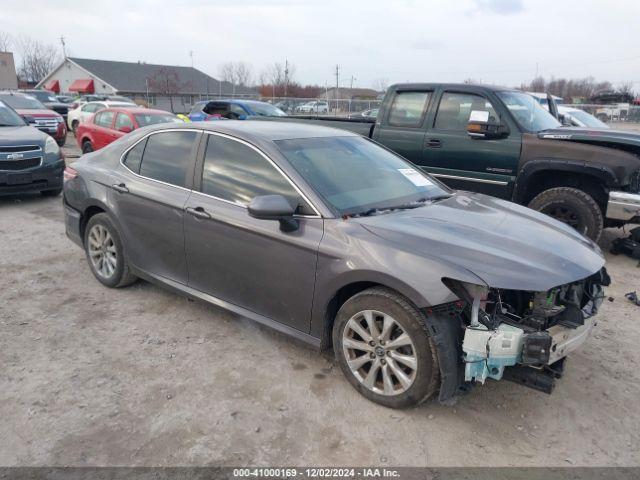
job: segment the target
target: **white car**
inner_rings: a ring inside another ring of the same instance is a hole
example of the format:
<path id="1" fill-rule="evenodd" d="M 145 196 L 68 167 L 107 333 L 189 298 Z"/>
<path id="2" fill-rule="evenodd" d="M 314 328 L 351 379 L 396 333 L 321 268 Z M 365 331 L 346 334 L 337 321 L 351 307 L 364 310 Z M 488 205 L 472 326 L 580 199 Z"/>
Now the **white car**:
<path id="1" fill-rule="evenodd" d="M 609 128 L 609 126 L 596 117 L 585 111 L 577 108 L 565 106 L 558 106 L 558 112 L 564 124 L 568 126 L 595 128 Z"/>
<path id="2" fill-rule="evenodd" d="M 136 104 L 127 102 L 107 101 L 96 101 L 84 103 L 75 109 L 68 112 L 67 119 L 68 128 L 75 133 L 79 124 L 85 122 L 95 113 L 106 108 L 117 107 L 136 107 Z"/>
<path id="3" fill-rule="evenodd" d="M 311 101 L 301 105 L 297 107 L 297 111 L 301 113 L 328 113 L 329 109 L 328 102 L 324 101 Z"/>

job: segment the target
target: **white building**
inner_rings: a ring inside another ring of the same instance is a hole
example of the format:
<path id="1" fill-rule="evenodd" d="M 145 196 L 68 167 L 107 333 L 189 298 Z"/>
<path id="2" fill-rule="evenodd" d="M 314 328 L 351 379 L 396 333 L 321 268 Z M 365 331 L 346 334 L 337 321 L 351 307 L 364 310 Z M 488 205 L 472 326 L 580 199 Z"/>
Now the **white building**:
<path id="1" fill-rule="evenodd" d="M 235 86 L 228 82 L 221 82 L 192 67 L 187 67 L 128 62 L 87 59 L 68 57 L 48 74 L 37 86 L 58 93 L 97 94 L 109 95 L 116 94 L 129 97 L 142 104 L 179 113 L 189 111 L 194 103 L 202 99 L 225 97 L 247 98 L 259 96 L 257 92 L 246 87 Z"/>

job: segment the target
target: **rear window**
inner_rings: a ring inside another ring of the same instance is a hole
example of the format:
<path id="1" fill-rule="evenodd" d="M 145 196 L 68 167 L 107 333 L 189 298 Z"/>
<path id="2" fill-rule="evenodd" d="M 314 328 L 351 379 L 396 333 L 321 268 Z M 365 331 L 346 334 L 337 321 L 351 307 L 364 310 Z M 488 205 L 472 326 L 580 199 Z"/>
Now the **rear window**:
<path id="1" fill-rule="evenodd" d="M 431 96 L 431 92 L 398 92 L 395 97 L 389 112 L 388 123 L 395 126 L 413 127 L 417 127 L 421 124 L 424 113 L 428 105 Z"/>
<path id="2" fill-rule="evenodd" d="M 175 115 L 167 113 L 168 114 L 159 114 L 135 114 L 134 116 L 137 122 L 140 127 L 161 123 L 180 122 L 180 121 Z"/>

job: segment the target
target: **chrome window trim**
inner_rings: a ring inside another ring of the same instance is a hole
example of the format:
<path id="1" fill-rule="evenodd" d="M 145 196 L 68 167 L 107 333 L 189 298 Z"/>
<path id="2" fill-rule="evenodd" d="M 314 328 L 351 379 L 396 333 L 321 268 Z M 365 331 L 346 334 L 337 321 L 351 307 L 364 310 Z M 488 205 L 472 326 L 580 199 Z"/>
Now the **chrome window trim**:
<path id="1" fill-rule="evenodd" d="M 164 185 L 166 185 L 183 190 L 189 192 L 195 191 L 194 190 L 148 177 L 138 174 L 127 167 L 124 163 L 124 159 L 129 152 L 131 150 L 141 142 L 145 140 L 152 135 L 159 133 L 182 131 L 194 132 L 199 133 L 203 130 L 194 129 L 182 128 L 180 129 L 166 129 L 150 132 L 146 134 L 132 145 L 126 149 L 120 157 L 119 163 L 123 167 L 130 173 L 137 177 Z"/>
<path id="2" fill-rule="evenodd" d="M 281 168 L 268 156 L 258 148 L 252 144 L 242 139 L 224 133 L 207 131 L 206 130 L 202 132 L 211 135 L 223 137 L 238 142 L 247 146 L 255 151 L 269 162 L 285 179 L 303 199 L 314 211 L 316 215 L 297 215 L 295 216 L 306 218 L 322 218 L 322 217 L 317 208 L 301 190 Z M 226 200 L 220 198 L 203 192 L 197 192 L 203 195 L 209 196 L 218 200 L 222 200 L 230 204 L 242 206 L 247 209 L 247 205 Z M 204 166 L 204 156 L 203 158 L 203 168 Z M 206 149 L 204 153 L 206 154 Z"/>

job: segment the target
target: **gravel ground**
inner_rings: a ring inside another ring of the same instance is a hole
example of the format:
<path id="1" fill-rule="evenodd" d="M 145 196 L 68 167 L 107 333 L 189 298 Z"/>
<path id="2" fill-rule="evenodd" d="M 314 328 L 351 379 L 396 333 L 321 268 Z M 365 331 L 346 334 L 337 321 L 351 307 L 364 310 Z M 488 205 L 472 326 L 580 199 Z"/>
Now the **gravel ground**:
<path id="1" fill-rule="evenodd" d="M 623 298 L 626 292 L 640 288 L 639 263 L 626 257 L 607 255 L 607 266 L 614 282 L 607 292 L 615 301 L 604 303 L 595 335 L 569 358 L 567 373 L 550 396 L 507 382 L 492 382 L 474 389 L 450 408 L 433 402 L 412 410 L 393 411 L 368 402 L 350 387 L 329 354 L 320 354 L 281 335 L 209 305 L 191 301 L 143 281 L 120 291 L 103 287 L 91 276 L 82 251 L 65 237 L 60 199 L 25 196 L 0 199 L 0 403 L 0 466 L 12 465 L 284 465 L 479 466 L 640 466 L 640 418 L 637 407 L 640 396 L 640 309 Z M 604 249 L 622 230 L 607 230 L 601 243 Z"/>

